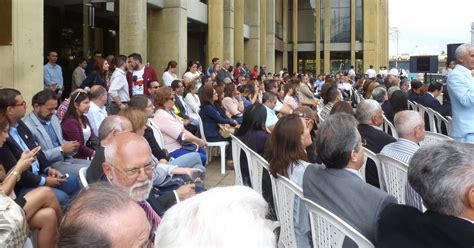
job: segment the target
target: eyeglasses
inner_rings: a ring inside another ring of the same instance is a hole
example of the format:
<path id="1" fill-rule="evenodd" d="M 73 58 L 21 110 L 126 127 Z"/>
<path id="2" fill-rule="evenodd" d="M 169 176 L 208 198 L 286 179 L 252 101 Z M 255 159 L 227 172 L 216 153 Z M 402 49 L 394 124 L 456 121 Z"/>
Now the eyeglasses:
<path id="1" fill-rule="evenodd" d="M 13 105 L 13 107 L 22 106 L 20 107 L 25 107 L 27 103 L 25 103 L 27 102 L 23 100 L 23 101 L 17 104 Z"/>
<path id="2" fill-rule="evenodd" d="M 158 165 L 150 163 L 144 167 L 131 169 L 129 170 L 123 170 L 117 167 L 110 163 L 105 163 L 116 169 L 124 175 L 129 179 L 136 179 L 139 175 L 142 169 L 143 169 L 144 173 L 147 174 L 151 173 L 156 167 Z"/>

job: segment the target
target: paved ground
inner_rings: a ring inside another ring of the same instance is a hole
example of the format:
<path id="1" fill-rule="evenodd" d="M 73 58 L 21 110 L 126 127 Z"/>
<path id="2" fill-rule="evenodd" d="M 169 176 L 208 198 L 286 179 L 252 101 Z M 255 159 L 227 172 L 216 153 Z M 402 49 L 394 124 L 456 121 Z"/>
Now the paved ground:
<path id="1" fill-rule="evenodd" d="M 232 170 L 226 170 L 226 174 L 222 175 L 220 172 L 220 158 L 218 157 L 214 157 L 211 162 L 206 167 L 207 170 L 206 175 L 205 182 L 205 187 L 208 189 L 218 186 L 229 186 L 234 185 L 235 177 L 234 171 Z"/>

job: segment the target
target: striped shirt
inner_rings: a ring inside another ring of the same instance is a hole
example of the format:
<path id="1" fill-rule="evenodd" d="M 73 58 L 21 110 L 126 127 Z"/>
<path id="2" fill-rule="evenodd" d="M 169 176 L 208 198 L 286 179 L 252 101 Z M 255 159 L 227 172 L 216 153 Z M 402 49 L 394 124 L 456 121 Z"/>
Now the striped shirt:
<path id="1" fill-rule="evenodd" d="M 407 139 L 399 138 L 397 142 L 392 143 L 388 144 L 381 150 L 380 154 L 388 156 L 404 163 L 409 164 L 411 158 L 415 152 L 419 149 L 419 145 Z M 423 207 L 422 203 L 422 199 L 414 189 L 407 183 L 405 188 L 405 192 L 406 204 L 418 208 L 421 212 Z"/>

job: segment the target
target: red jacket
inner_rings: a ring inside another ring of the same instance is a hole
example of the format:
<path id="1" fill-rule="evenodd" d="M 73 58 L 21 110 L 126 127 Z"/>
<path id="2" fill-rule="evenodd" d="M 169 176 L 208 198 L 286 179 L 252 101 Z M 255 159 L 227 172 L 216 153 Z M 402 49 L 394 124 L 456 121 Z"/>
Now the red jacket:
<path id="1" fill-rule="evenodd" d="M 145 66 L 143 78 L 144 90 L 144 95 L 148 95 L 149 94 L 147 88 L 148 83 L 152 81 L 157 81 L 159 82 L 155 71 L 152 67 L 148 66 Z M 129 93 L 131 98 L 133 96 L 133 92 L 132 85 L 133 87 L 132 76 L 132 72 L 128 71 L 126 76 L 129 86 Z"/>

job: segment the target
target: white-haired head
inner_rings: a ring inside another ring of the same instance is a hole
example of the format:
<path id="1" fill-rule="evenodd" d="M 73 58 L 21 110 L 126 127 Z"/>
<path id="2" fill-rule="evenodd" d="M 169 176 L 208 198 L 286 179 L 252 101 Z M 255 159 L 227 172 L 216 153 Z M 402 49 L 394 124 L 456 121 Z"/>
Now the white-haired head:
<path id="1" fill-rule="evenodd" d="M 383 118 L 382 120 L 377 122 L 378 123 L 374 123 L 374 121 L 378 115 L 382 115 L 383 117 L 383 112 L 379 103 L 376 101 L 372 99 L 366 99 L 361 102 L 357 107 L 356 116 L 357 116 L 357 120 L 362 124 L 373 125 L 375 124 L 379 126 L 383 124 Z"/>
<path id="2" fill-rule="evenodd" d="M 267 211 L 267 203 L 260 195 L 249 187 L 241 186 L 232 186 L 230 187 L 217 187 L 188 199 L 174 206 L 168 210 L 163 218 L 157 231 L 158 234 L 155 240 L 155 247 L 275 247 L 276 243 L 276 238 L 271 227 L 271 222 L 265 218 Z"/>
<path id="3" fill-rule="evenodd" d="M 398 134 L 400 138 L 408 139 L 417 143 L 421 142 L 424 138 L 425 134 L 425 127 L 424 120 L 418 112 L 410 110 L 404 110 L 406 111 L 401 111 L 396 114 L 394 118 L 394 124 Z"/>

